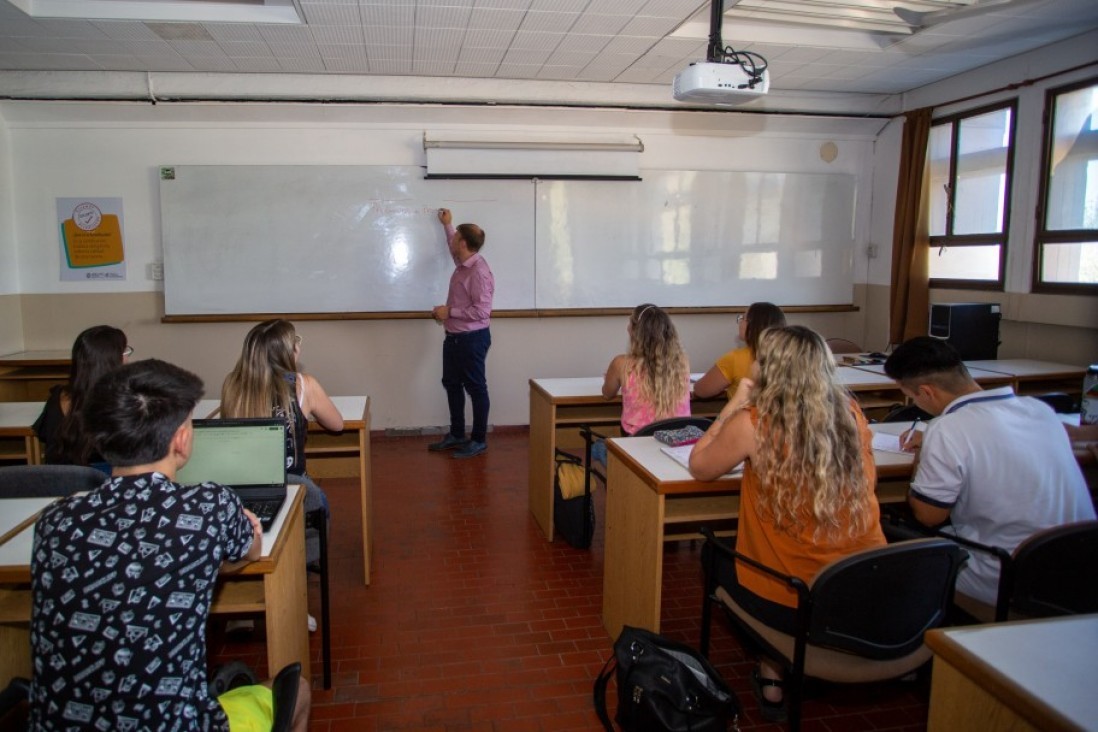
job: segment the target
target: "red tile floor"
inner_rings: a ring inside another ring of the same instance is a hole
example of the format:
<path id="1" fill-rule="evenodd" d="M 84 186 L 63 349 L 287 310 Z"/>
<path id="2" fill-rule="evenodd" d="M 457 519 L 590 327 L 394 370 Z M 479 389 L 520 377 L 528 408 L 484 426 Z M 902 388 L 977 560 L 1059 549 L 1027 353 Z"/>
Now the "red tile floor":
<path id="1" fill-rule="evenodd" d="M 360 528 L 356 479 L 321 480 L 333 506 L 332 567 L 333 688 L 321 689 L 320 633 L 312 635 L 313 702 L 311 729 L 320 732 L 407 730 L 447 732 L 551 732 L 601 729 L 591 703 L 592 684 L 613 646 L 601 622 L 602 544 L 602 490 L 596 496 L 599 524 L 591 551 L 572 549 L 561 540 L 545 542 L 527 509 L 527 430 L 505 429 L 490 433 L 487 455 L 464 461 L 426 452 L 427 437 L 372 438 L 375 533 L 372 585 L 362 586 Z M 805 704 L 805 731 L 924 730 L 927 722 L 927 688 L 922 682 L 899 682 L 868 686 L 818 686 Z M 677 542 L 666 546 L 662 633 L 692 645 L 697 643 L 701 601 L 700 542 Z M 712 660 L 744 704 L 741 729 L 778 730 L 762 722 L 746 680 L 752 664 L 720 619 L 714 625 Z M 240 657 L 263 671 L 261 627 L 252 639 L 227 638 L 216 628 L 211 630 L 212 663 Z M 319 618 L 319 583 L 310 579 L 310 611 Z"/>

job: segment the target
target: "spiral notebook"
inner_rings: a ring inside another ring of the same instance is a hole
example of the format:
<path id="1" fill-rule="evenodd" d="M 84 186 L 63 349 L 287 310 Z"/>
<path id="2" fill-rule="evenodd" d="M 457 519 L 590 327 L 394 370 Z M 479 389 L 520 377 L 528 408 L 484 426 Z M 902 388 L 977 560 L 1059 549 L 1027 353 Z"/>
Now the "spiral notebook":
<path id="1" fill-rule="evenodd" d="M 660 450 L 685 468 L 689 469 L 689 458 L 695 444 L 689 444 L 678 446 L 661 446 Z M 741 463 L 721 477 L 732 477 L 741 476 L 743 472 L 743 463 Z"/>

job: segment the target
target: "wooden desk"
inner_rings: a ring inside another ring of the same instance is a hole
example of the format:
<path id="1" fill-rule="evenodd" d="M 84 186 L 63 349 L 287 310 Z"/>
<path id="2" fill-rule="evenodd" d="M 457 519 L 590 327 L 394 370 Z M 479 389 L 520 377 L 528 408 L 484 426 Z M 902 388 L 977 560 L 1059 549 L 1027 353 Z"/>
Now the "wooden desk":
<path id="1" fill-rule="evenodd" d="M 1032 621 L 1013 622 L 973 627 L 929 630 L 925 641 L 934 653 L 928 732 L 949 732 L 978 729 L 982 732 L 1098 730 L 1098 696 L 1095 692 L 1094 673 L 1098 656 L 1098 614 Z"/>
<path id="2" fill-rule="evenodd" d="M 41 350 L 20 352 L 0 356 L 0 402 L 47 400 L 50 387 L 63 383 L 68 380 L 71 361 L 71 352 L 66 350 Z"/>
<path id="3" fill-rule="evenodd" d="M 360 507 L 363 529 L 364 582 L 368 587 L 370 580 L 373 533 L 370 442 L 370 398 L 366 396 L 332 396 L 332 400 L 344 420 L 344 430 L 338 433 L 330 433 L 315 422 L 309 422 L 309 435 L 306 445 L 307 470 L 310 476 L 315 478 L 332 477 L 359 477 Z M 196 417 L 213 418 L 219 413 L 220 400 L 206 399 L 200 401 L 195 410 Z"/>
<path id="4" fill-rule="evenodd" d="M 985 387 L 994 387 L 1008 385 L 1014 386 L 1014 377 L 1004 373 L 969 365 L 968 369 L 974 381 Z M 877 375 L 890 380 L 885 374 L 883 364 L 868 364 L 849 367 L 856 370 Z"/>
<path id="5" fill-rule="evenodd" d="M 0 402 L 0 463 L 29 464 L 37 464 L 41 462 L 40 445 L 34 433 L 32 426 L 42 412 L 45 402 L 39 401 L 24 402 Z"/>
<path id="6" fill-rule="evenodd" d="M 625 624 L 659 632 L 662 585 L 663 548 L 666 526 L 678 520 L 704 521 L 710 519 L 722 519 L 738 513 L 740 477 L 729 477 L 709 482 L 696 481 L 686 469 L 660 451 L 661 444 L 651 436 L 608 439 L 608 462 L 605 528 L 603 622 L 611 637 L 616 638 Z M 912 470 L 912 455 L 874 452 L 879 480 L 907 480 Z M 903 424 L 873 425 L 877 429 L 897 433 L 908 426 Z"/>
<path id="7" fill-rule="evenodd" d="M 303 517 L 304 491 L 297 485 L 290 487 L 289 498 L 263 539 L 263 557 L 233 572 L 220 572 L 211 607 L 211 615 L 264 612 L 266 623 L 268 672 L 272 676 L 289 663 L 301 661 L 303 677 L 310 678 Z M 0 687 L 5 686 L 13 676 L 31 677 L 29 625 L 31 611 L 30 570 L 29 562 L 33 539 L 33 524 L 0 546 Z"/>
<path id="8" fill-rule="evenodd" d="M 530 431 L 528 497 L 530 510 L 546 539 L 550 541 L 554 539 L 553 513 L 554 459 L 556 448 L 571 449 L 582 448 L 583 441 L 578 432 L 579 425 L 589 425 L 601 432 L 612 435 L 620 434 L 621 396 L 608 400 L 601 395 L 603 377 L 572 378 L 530 379 Z M 693 400 L 691 404 L 692 413 L 701 416 L 716 416 L 726 401 L 725 394 L 713 398 Z"/>
<path id="9" fill-rule="evenodd" d="M 1086 367 L 1028 359 L 969 360 L 964 363 L 971 369 L 977 368 L 1010 376 L 1016 394 L 1028 395 L 1052 392 L 1064 392 L 1077 397 L 1081 395 L 1083 378 L 1086 372 Z"/>

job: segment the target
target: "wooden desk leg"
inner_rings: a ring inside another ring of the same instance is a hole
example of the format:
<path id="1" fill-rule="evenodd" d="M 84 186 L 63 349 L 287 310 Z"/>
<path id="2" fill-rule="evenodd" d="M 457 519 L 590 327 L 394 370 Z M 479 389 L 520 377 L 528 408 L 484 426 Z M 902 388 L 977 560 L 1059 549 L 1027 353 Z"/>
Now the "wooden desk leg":
<path id="1" fill-rule="evenodd" d="M 362 516 L 364 579 L 365 586 L 369 586 L 371 581 L 372 548 L 373 536 L 372 483 L 370 445 L 370 417 L 369 400 L 367 400 L 363 420 L 363 426 L 360 431 L 359 436 L 360 501 Z"/>
<path id="2" fill-rule="evenodd" d="M 548 541 L 554 541 L 553 509 L 554 458 L 556 429 L 554 424 L 555 414 L 554 406 L 540 393 L 531 388 L 530 393 L 530 422 L 528 496 L 529 508 L 537 524 Z"/>
<path id="3" fill-rule="evenodd" d="M 303 678 L 310 679 L 310 660 L 307 621 L 308 612 L 303 519 L 302 509 L 292 511 L 291 520 L 281 530 L 287 534 L 286 541 L 274 571 L 264 576 L 264 597 L 267 632 L 268 675 L 273 678 L 286 664 L 301 661 Z"/>
<path id="4" fill-rule="evenodd" d="M 611 452 L 608 465 L 605 530 L 603 623 L 610 636 L 616 639 L 624 624 L 659 632 L 662 582 L 664 498 L 641 480 Z"/>
<path id="5" fill-rule="evenodd" d="M 31 651 L 29 636 L 29 617 L 26 622 L 0 622 L 0 689 L 5 688 L 12 678 L 19 676 L 30 679 L 32 674 Z M 0 600 L 6 600 L 12 597 L 29 595 L 29 589 L 0 589 Z M 25 600 L 29 607 L 29 602 Z"/>

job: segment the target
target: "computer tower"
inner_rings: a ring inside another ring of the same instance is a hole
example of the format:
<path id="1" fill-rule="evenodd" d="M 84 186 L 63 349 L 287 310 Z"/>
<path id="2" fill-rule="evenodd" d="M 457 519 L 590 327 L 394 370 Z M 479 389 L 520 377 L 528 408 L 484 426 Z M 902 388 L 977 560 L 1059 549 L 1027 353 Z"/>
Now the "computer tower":
<path id="1" fill-rule="evenodd" d="M 1001 308 L 1000 304 L 982 303 L 940 303 L 931 305 L 929 328 L 929 336 L 945 340 L 959 352 L 963 360 L 981 360 L 996 359 L 999 342 L 999 327 L 1001 316 Z"/>

